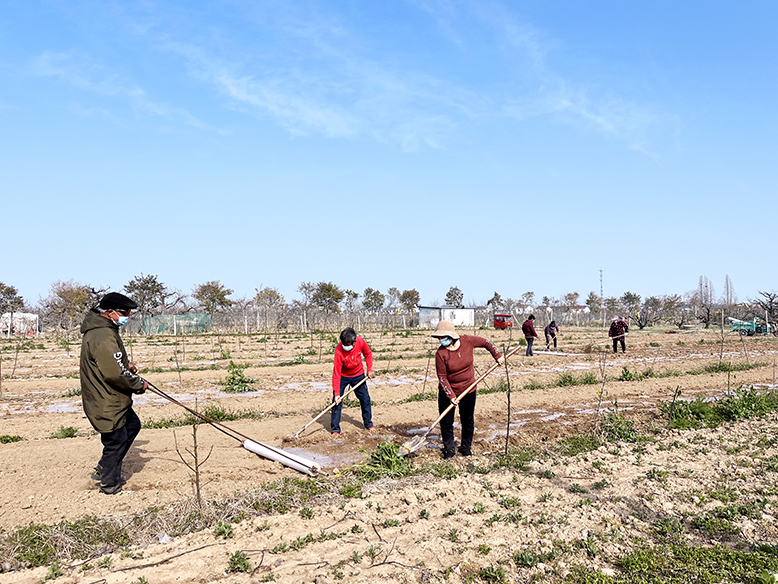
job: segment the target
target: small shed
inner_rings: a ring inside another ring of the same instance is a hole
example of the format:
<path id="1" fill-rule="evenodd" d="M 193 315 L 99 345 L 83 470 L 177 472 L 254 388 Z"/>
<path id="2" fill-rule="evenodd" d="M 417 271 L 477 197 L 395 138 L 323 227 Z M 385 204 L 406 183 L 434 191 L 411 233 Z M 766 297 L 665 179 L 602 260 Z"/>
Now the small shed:
<path id="1" fill-rule="evenodd" d="M 473 327 L 475 323 L 475 309 L 471 308 L 460 308 L 444 306 L 445 307 L 437 307 L 419 306 L 419 323 L 420 327 L 426 326 L 434 329 L 441 320 L 446 320 L 454 323 L 455 326 Z"/>

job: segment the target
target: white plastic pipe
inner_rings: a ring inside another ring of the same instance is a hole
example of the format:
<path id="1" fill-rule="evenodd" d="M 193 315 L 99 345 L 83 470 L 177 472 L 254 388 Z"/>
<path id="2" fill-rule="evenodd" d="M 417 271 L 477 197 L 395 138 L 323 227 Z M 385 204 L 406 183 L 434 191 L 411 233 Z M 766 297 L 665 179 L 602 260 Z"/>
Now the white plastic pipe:
<path id="1" fill-rule="evenodd" d="M 302 473 L 312 475 L 318 474 L 321 470 L 321 466 L 319 464 L 299 456 L 250 440 L 245 440 L 243 444 L 244 448 L 262 457 L 278 462 Z"/>

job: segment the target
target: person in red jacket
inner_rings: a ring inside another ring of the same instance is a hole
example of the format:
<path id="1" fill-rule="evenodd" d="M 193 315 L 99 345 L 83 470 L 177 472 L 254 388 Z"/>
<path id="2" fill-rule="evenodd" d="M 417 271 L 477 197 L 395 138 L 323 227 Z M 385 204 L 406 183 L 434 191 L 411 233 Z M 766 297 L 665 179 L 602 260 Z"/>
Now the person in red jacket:
<path id="1" fill-rule="evenodd" d="M 343 394 L 347 386 L 356 387 L 365 377 L 365 370 L 362 363 L 363 354 L 366 363 L 367 377 L 372 379 L 374 377 L 372 352 L 364 339 L 358 336 L 353 328 L 349 327 L 340 332 L 340 341 L 335 351 L 332 382 L 333 392 L 333 400 L 336 404 L 331 413 L 331 433 L 334 437 L 341 433 L 340 423 L 341 419 Z M 364 428 L 369 431 L 375 430 L 372 419 L 371 401 L 366 382 L 355 390 L 355 394 L 360 403 Z"/>
<path id="2" fill-rule="evenodd" d="M 432 336 L 438 338 L 440 343 L 435 359 L 439 386 L 438 401 L 439 413 L 443 412 L 452 403 L 459 406 L 460 419 L 462 430 L 459 450 L 461 455 L 470 457 L 474 430 L 474 411 L 476 400 L 476 387 L 463 396 L 464 391 L 475 381 L 474 359 L 473 352 L 474 348 L 479 347 L 487 349 L 498 363 L 504 363 L 504 357 L 489 340 L 478 336 L 458 335 L 452 322 L 441 320 Z M 455 457 L 453 426 L 456 408 L 452 408 L 440 422 L 441 436 L 443 443 L 443 459 Z"/>

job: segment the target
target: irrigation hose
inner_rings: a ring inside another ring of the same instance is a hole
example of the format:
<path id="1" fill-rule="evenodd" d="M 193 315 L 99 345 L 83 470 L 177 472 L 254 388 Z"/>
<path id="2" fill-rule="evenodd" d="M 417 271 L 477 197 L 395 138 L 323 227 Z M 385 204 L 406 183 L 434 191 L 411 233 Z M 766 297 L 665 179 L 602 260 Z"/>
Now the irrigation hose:
<path id="1" fill-rule="evenodd" d="M 158 388 L 150 382 L 146 380 L 150 389 L 162 397 L 183 408 L 195 416 L 201 419 L 226 435 L 242 443 L 243 447 L 252 452 L 259 453 L 254 445 L 271 452 L 278 456 L 286 459 L 289 463 L 281 463 L 296 469 L 301 470 L 297 467 L 304 466 L 308 472 L 321 472 L 321 467 L 316 463 L 286 452 L 282 450 L 254 440 L 235 430 L 185 405 Z"/>

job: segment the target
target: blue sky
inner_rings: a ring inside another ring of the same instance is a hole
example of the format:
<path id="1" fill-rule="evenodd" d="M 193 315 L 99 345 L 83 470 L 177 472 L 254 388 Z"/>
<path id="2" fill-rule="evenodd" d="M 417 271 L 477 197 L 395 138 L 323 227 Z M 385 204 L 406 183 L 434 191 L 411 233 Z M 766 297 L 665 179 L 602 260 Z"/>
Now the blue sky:
<path id="1" fill-rule="evenodd" d="M 428 0 L 356 1 L 182 1 L 0 0 L 0 186 L 3 222 L 2 282 L 16 286 L 29 303 L 47 295 L 54 280 L 70 280 L 119 289 L 136 274 L 155 274 L 168 286 L 189 293 L 195 285 L 217 278 L 242 298 L 263 286 L 276 287 L 291 301 L 301 281 L 330 281 L 355 291 L 417 288 L 424 304 L 443 299 L 450 286 L 459 286 L 468 302 L 534 291 L 537 297 L 599 291 L 599 270 L 603 268 L 606 297 L 630 291 L 646 296 L 691 291 L 704 274 L 720 293 L 728 274 L 741 301 L 776 287 L 775 186 L 778 182 L 778 43 L 775 38 L 776 2 L 521 2 Z"/>

